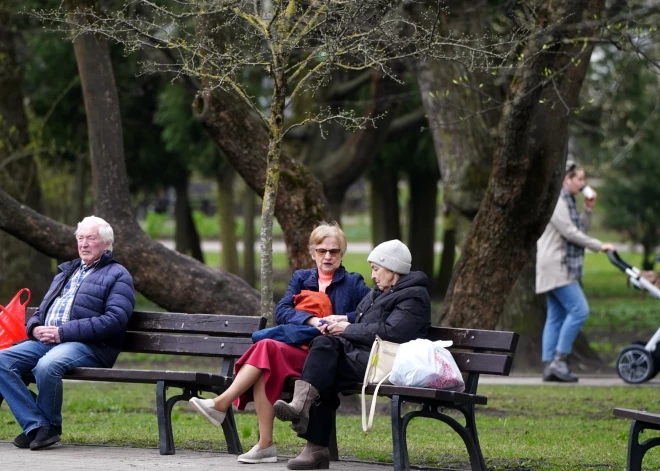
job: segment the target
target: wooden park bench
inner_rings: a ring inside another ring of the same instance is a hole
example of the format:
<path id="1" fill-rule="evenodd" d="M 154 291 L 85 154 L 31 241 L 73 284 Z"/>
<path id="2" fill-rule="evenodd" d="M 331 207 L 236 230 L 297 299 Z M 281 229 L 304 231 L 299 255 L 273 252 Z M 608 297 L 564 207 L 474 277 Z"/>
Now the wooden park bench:
<path id="1" fill-rule="evenodd" d="M 210 357 L 218 359 L 218 374 L 192 371 L 146 370 L 115 368 L 75 368 L 63 378 L 76 380 L 155 384 L 160 454 L 166 455 L 175 454 L 171 415 L 175 402 L 188 400 L 205 392 L 220 394 L 231 384 L 235 360 L 245 353 L 252 344 L 251 335 L 255 330 L 264 328 L 267 319 L 257 316 L 243 316 L 133 311 L 121 352 L 131 352 Z M 222 426 L 229 454 L 243 454 L 232 410 L 230 409 Z M 168 388 L 180 389 L 180 394 L 167 397 Z M 25 322 L 35 313 L 35 308 L 28 308 Z M 35 381 L 30 374 L 23 377 L 27 384 Z"/>
<path id="2" fill-rule="evenodd" d="M 483 374 L 500 375 L 509 375 L 514 355 L 517 346 L 519 335 L 511 332 L 438 327 L 431 327 L 426 338 L 433 340 L 453 340 L 453 346 L 449 348 L 461 372 L 467 375 L 465 392 L 459 393 L 445 390 L 384 385 L 378 390 L 378 395 L 391 398 L 391 417 L 394 471 L 410 470 L 406 433 L 409 422 L 416 417 L 425 417 L 439 420 L 450 426 L 461 438 L 465 444 L 473 471 L 487 471 L 478 436 L 475 415 L 477 405 L 487 405 L 487 396 L 477 394 L 479 377 Z M 465 425 L 443 412 L 442 409 L 453 409 L 461 412 L 465 420 Z M 410 411 L 402 415 L 404 403 L 412 403 L 421 405 L 421 410 Z M 373 393 L 375 386 L 367 386 L 367 393 Z M 361 384 L 356 390 L 361 390 Z"/>
<path id="3" fill-rule="evenodd" d="M 65 375 L 65 379 L 156 384 L 156 395 L 160 454 L 175 454 L 171 418 L 171 412 L 175 403 L 196 396 L 201 392 L 220 394 L 231 384 L 235 360 L 252 345 L 251 334 L 256 330 L 264 328 L 266 320 L 260 317 L 199 314 L 185 314 L 135 311 L 131 318 L 122 351 L 213 357 L 223 361 L 219 374 L 184 371 L 82 368 L 77 368 Z M 486 467 L 478 438 L 475 414 L 477 405 L 487 405 L 487 396 L 477 394 L 479 378 L 482 374 L 509 375 L 519 335 L 512 332 L 432 327 L 426 337 L 431 340 L 452 340 L 454 345 L 450 349 L 460 369 L 466 376 L 466 389 L 463 393 L 434 389 L 382 385 L 377 395 L 391 398 L 391 414 L 394 470 L 399 471 L 410 469 L 406 435 L 408 424 L 414 417 L 426 417 L 439 420 L 450 426 L 461 438 L 465 444 L 473 471 L 485 471 Z M 238 454 L 243 452 L 231 408 L 222 425 L 229 453 Z M 442 409 L 455 409 L 464 415 L 465 425 L 443 412 Z M 296 378 L 290 378 L 281 397 L 290 398 Z M 333 432 L 330 449 L 332 460 L 338 460 L 336 436 Z M 402 414 L 404 403 L 420 404 L 422 409 Z M 169 388 L 181 389 L 181 394 L 167 398 L 166 393 Z M 343 393 L 353 394 L 362 390 L 358 383 L 355 389 Z M 367 393 L 373 393 L 375 386 L 367 386 Z M 35 312 L 31 307 L 26 316 L 26 320 Z M 33 378 L 26 376 L 26 382 L 32 382 Z"/>
<path id="4" fill-rule="evenodd" d="M 660 437 L 653 438 L 649 439 L 642 443 L 639 442 L 639 435 L 644 429 L 656 430 L 660 430 L 660 414 L 656 414 L 647 412 L 620 408 L 616 408 L 612 410 L 615 416 L 630 419 L 632 420 L 628 442 L 627 471 L 641 471 L 642 460 L 646 452 L 653 447 L 660 445 Z"/>

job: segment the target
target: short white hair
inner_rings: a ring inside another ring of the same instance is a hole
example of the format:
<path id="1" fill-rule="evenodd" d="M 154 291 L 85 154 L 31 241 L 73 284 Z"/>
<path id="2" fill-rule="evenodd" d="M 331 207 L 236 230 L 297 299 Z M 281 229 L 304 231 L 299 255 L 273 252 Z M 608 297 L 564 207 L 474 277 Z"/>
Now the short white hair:
<path id="1" fill-rule="evenodd" d="M 78 223 L 77 228 L 74 234 L 77 239 L 79 228 L 83 225 L 90 224 L 94 225 L 98 227 L 98 231 L 101 238 L 104 243 L 109 243 L 108 251 L 113 251 L 114 233 L 112 227 L 104 219 L 92 215 L 84 218 L 83 220 Z"/>

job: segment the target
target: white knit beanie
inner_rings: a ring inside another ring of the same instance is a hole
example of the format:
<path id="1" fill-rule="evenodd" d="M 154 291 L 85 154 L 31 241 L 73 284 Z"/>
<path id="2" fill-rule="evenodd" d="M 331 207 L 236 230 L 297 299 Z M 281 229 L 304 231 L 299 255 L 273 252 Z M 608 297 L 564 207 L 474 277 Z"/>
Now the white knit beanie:
<path id="1" fill-rule="evenodd" d="M 369 255 L 367 261 L 374 263 L 391 271 L 397 273 L 404 275 L 410 273 L 411 263 L 411 254 L 407 246 L 400 241 L 396 239 L 384 242 L 375 247 Z"/>

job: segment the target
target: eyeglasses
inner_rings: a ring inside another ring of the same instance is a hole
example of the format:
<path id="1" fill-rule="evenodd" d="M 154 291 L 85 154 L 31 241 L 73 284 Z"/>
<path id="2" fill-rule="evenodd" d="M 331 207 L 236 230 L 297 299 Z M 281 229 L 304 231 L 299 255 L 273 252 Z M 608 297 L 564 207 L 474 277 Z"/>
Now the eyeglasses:
<path id="1" fill-rule="evenodd" d="M 326 253 L 330 253 L 333 257 L 334 256 L 338 255 L 341 251 L 342 250 L 338 248 L 328 249 L 322 248 L 318 248 L 314 250 L 318 255 L 323 256 L 327 255 L 326 254 Z"/>

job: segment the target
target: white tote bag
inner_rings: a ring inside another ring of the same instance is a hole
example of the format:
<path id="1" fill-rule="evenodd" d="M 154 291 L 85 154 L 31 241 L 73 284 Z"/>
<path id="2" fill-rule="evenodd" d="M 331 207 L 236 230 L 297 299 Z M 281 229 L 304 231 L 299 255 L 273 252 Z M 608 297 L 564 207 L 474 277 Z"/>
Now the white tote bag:
<path id="1" fill-rule="evenodd" d="M 389 378 L 400 344 L 389 342 L 383 340 L 377 335 L 372 347 L 364 378 L 361 397 L 362 407 L 362 428 L 366 432 L 372 428 L 378 391 L 381 385 Z M 368 420 L 366 414 L 366 399 L 365 395 L 366 385 L 375 383 L 377 384 L 373 397 Z"/>
<path id="2" fill-rule="evenodd" d="M 401 345 L 393 365 L 391 375 L 389 379 L 392 384 L 403 386 L 443 389 L 461 392 L 465 390 L 465 383 L 456 363 L 451 354 L 446 348 L 452 345 L 453 341 L 438 341 L 434 342 L 424 339 L 417 339 Z"/>

